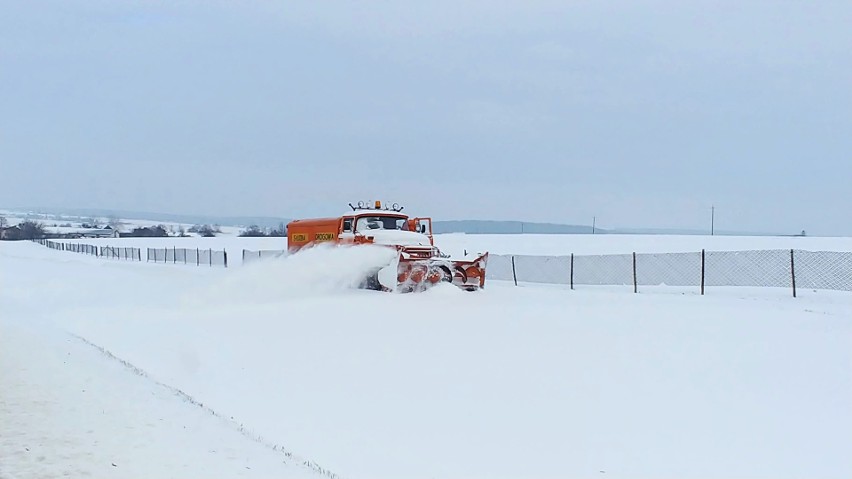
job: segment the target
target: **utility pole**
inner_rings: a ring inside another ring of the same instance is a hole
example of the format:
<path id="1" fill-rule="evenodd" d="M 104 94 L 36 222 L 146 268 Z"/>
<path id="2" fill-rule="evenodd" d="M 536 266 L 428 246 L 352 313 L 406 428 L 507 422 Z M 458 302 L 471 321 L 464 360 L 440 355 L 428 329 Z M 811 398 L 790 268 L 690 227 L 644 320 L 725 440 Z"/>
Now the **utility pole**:
<path id="1" fill-rule="evenodd" d="M 715 206 L 711 206 L 711 236 L 715 235 L 714 234 L 714 224 L 715 210 Z"/>
<path id="2" fill-rule="evenodd" d="M 595 231 L 596 217 L 593 217 L 592 234 L 595 234 Z"/>

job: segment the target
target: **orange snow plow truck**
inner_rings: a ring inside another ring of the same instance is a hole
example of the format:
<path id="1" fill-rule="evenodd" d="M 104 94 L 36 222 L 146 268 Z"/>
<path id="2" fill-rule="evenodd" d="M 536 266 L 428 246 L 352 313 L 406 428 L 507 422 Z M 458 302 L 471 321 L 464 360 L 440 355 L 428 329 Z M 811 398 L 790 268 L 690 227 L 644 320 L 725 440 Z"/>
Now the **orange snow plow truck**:
<path id="1" fill-rule="evenodd" d="M 485 272 L 488 253 L 473 254 L 458 258 L 442 253 L 434 244 L 431 218 L 411 218 L 401 212 L 403 208 L 395 203 L 389 207 L 376 200 L 373 204 L 360 202 L 356 205 L 348 204 L 352 210 L 339 217 L 294 220 L 287 225 L 288 253 L 293 254 L 304 248 L 328 242 L 338 245 L 379 245 L 397 250 L 395 258 L 388 264 L 378 265 L 366 273 L 362 287 L 376 290 L 402 292 L 422 291 L 441 282 L 449 283 L 468 291 L 483 289 L 485 285 Z"/>

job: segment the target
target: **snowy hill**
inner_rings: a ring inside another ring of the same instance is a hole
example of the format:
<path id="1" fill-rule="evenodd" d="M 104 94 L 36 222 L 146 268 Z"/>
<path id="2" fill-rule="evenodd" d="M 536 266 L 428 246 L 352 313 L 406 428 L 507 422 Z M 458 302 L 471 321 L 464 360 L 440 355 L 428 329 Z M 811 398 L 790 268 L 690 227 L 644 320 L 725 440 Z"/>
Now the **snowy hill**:
<path id="1" fill-rule="evenodd" d="M 4 211 L 0 210 L 0 215 L 4 214 L 13 218 L 31 218 L 49 222 L 74 220 L 81 221 L 90 218 L 120 218 L 123 223 L 130 225 L 137 224 L 149 225 L 158 223 L 186 227 L 198 224 L 221 225 L 237 229 L 255 225 L 265 228 L 274 228 L 289 222 L 292 218 L 265 216 L 220 216 L 176 214 L 99 209 L 35 209 L 19 208 Z M 500 234 L 585 234 L 592 233 L 592 225 L 581 225 L 520 221 L 505 221 L 472 219 L 458 220 L 443 220 L 434 217 L 433 228 L 435 233 Z M 706 231 L 683 229 L 645 228 L 605 228 L 595 227 L 594 234 L 630 234 L 703 235 Z M 769 235 L 770 233 L 741 232 L 720 230 L 717 235 Z"/>

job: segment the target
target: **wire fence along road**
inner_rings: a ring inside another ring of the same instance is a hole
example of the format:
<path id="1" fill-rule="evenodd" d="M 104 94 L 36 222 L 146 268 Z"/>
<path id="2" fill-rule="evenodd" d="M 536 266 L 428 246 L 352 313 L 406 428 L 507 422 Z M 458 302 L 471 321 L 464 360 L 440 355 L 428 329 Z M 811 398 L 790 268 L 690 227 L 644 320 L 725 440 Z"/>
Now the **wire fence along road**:
<path id="1" fill-rule="evenodd" d="M 260 260 L 280 257 L 286 254 L 286 250 L 261 250 L 257 251 L 242 249 L 242 261 L 244 264 Z"/>
<path id="2" fill-rule="evenodd" d="M 573 289 L 580 286 L 625 286 L 638 293 L 640 287 L 663 286 L 693 287 L 703 295 L 709 287 L 766 287 L 789 288 L 795 297 L 800 289 L 852 291 L 852 252 L 790 250 L 705 251 L 690 253 L 583 255 L 548 256 L 490 254 L 486 271 L 487 279 L 509 281 L 515 284 L 532 283 L 566 285 Z M 187 264 L 201 266 L 228 266 L 228 256 L 225 250 L 174 248 L 147 248 L 146 261 L 158 263 Z M 43 240 L 35 241 L 52 249 L 82 253 L 107 258 L 141 261 L 141 248 L 99 246 Z M 248 250 L 242 249 L 243 264 L 286 256 L 287 250 Z"/>
<path id="3" fill-rule="evenodd" d="M 228 266 L 227 252 L 224 250 L 176 248 L 146 248 L 146 262 L 182 264 L 188 264 L 200 266 Z M 105 258 L 141 261 L 141 248 L 125 247 L 100 246 L 78 243 L 65 243 L 42 239 L 34 241 L 51 249 L 74 252 Z"/>
<path id="4" fill-rule="evenodd" d="M 852 252 L 809 251 L 791 250 L 705 251 L 689 253 L 557 256 L 490 255 L 487 267 L 487 278 L 522 283 L 540 283 L 569 285 L 571 289 L 584 285 L 618 285 L 630 287 L 637 293 L 640 286 L 671 286 L 694 287 L 703 295 L 707 287 L 720 286 L 789 288 L 795 297 L 797 288 L 852 291 Z"/>
<path id="5" fill-rule="evenodd" d="M 141 261 L 141 252 L 140 248 L 124 247 L 99 246 L 77 243 L 66 243 L 58 242 L 42 239 L 34 241 L 51 249 L 81 253 L 105 258 Z"/>
<path id="6" fill-rule="evenodd" d="M 694 287 L 703 295 L 708 287 L 730 286 L 739 287 L 772 287 L 789 288 L 795 297 L 798 288 L 852 291 L 852 252 L 780 250 L 707 251 L 683 253 L 541 256 L 525 255 L 504 255 L 490 254 L 486 270 L 487 279 L 509 281 L 515 283 L 534 283 L 568 285 L 572 290 L 579 286 L 626 286 L 638 292 L 640 286 L 665 286 Z M 285 250 L 243 250 L 243 263 L 287 255 Z"/>
<path id="7" fill-rule="evenodd" d="M 179 248 L 174 247 L 172 248 L 147 248 L 147 261 L 158 263 L 187 264 L 201 266 L 228 266 L 228 259 L 226 250 L 199 249 Z"/>

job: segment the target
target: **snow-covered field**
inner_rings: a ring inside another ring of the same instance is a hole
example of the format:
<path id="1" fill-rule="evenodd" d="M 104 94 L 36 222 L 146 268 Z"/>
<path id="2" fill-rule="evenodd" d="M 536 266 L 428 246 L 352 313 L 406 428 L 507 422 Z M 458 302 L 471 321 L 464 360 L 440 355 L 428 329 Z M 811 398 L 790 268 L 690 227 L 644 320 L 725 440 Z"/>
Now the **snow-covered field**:
<path id="1" fill-rule="evenodd" d="M 436 236 L 436 243 L 451 251 L 463 249 L 474 250 L 485 250 L 497 254 L 536 255 L 564 255 L 573 253 L 578 255 L 603 254 L 700 252 L 703 248 L 709 251 L 728 251 L 762 249 L 802 249 L 814 251 L 852 251 L 852 237 L 802 237 L 756 236 L 664 235 L 601 235 L 581 234 L 563 235 L 543 234 L 505 235 L 445 234 Z"/>
<path id="2" fill-rule="evenodd" d="M 797 298 L 781 293 L 735 288 L 704 296 L 693 294 L 629 294 L 595 290 L 569 291 L 556 287 L 515 287 L 492 280 L 485 291 L 470 294 L 447 287 L 416 295 L 397 295 L 348 289 L 363 264 L 384 253 L 363 248 L 322 251 L 227 269 L 106 260 L 21 242 L 0 245 L 0 477 L 90 476 L 101 477 L 323 477 L 316 470 L 323 467 L 342 478 L 771 477 L 851 477 L 852 461 L 852 292 L 820 292 Z M 851 251 L 850 238 L 766 238 L 569 235 L 561 236 L 441 235 L 437 242 L 446 248 L 524 254 L 663 252 L 721 249 L 788 248 Z M 87 243 L 151 247 L 206 242 L 212 249 L 283 249 L 282 238 L 218 238 L 82 240 Z"/>

